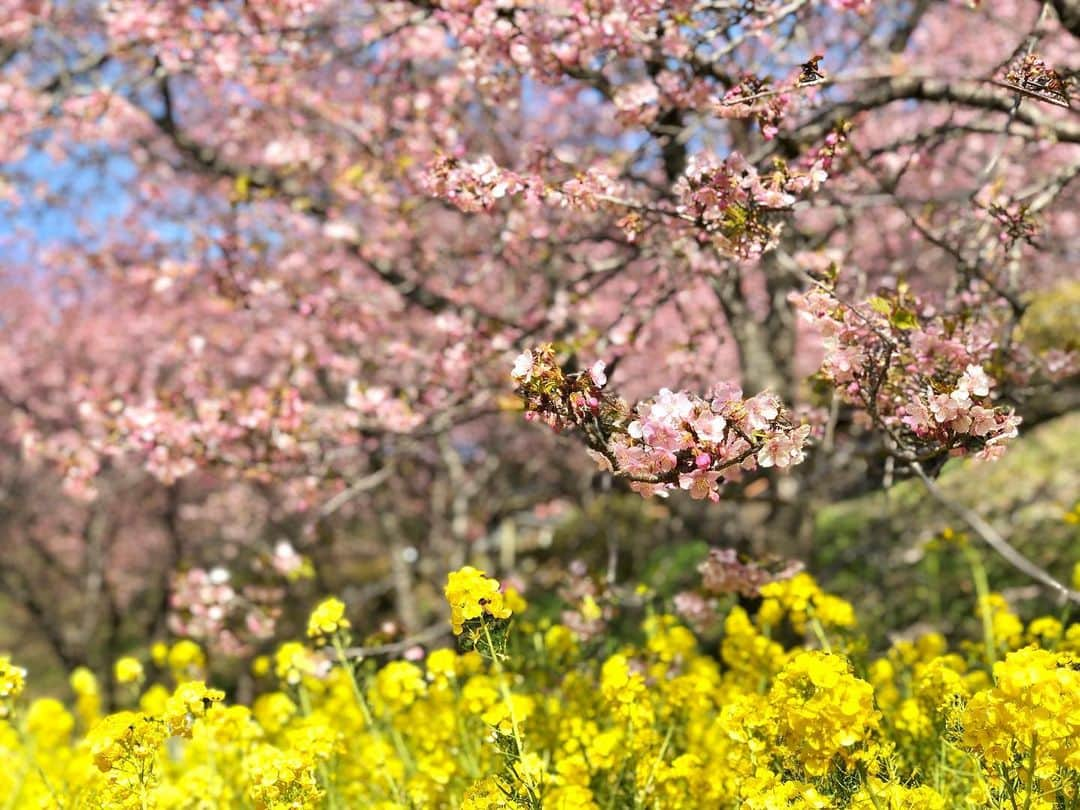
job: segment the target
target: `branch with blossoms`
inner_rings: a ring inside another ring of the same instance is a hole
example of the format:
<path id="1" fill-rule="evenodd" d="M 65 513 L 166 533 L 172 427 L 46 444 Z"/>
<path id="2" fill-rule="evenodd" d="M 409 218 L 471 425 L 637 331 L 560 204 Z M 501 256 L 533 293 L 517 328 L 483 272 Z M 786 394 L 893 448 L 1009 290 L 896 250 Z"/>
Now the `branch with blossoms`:
<path id="1" fill-rule="evenodd" d="M 726 481 L 733 481 L 759 468 L 785 469 L 802 462 L 811 425 L 794 423 L 776 395 L 766 392 L 745 399 L 740 388 L 731 382 L 719 382 L 705 397 L 662 389 L 658 394 L 631 407 L 624 400 L 606 391 L 605 364 L 598 361 L 588 371 L 569 373 L 562 368 L 551 345 L 543 345 L 519 355 L 511 372 L 526 407 L 526 418 L 544 423 L 556 431 L 577 430 L 584 437 L 589 453 L 601 469 L 628 480 L 630 488 L 644 496 L 667 496 L 671 490 L 684 489 L 695 499 L 719 500 L 719 486 Z"/>
<path id="2" fill-rule="evenodd" d="M 873 426 L 883 431 L 891 440 L 890 454 L 902 461 L 923 484 L 932 498 L 967 524 L 1010 565 L 1053 590 L 1062 601 L 1080 602 L 1080 594 L 1022 555 L 1006 538 L 977 513 L 950 499 L 933 479 L 933 473 L 923 466 L 929 462 L 973 453 L 977 459 L 996 459 L 1004 453 L 1006 442 L 1016 437 L 1021 420 L 1012 408 L 996 403 L 999 382 L 985 369 L 1001 367 L 1000 347 L 994 337 L 992 320 L 972 317 L 972 312 L 939 313 L 921 303 L 903 284 L 891 293 L 871 297 L 862 308 L 842 300 L 835 291 L 833 277 L 792 298 L 795 304 L 822 334 L 825 353 L 819 376 L 833 385 L 843 400 L 856 407 Z M 1013 381 L 1035 371 L 1014 363 L 1011 367 Z"/>
<path id="3" fill-rule="evenodd" d="M 728 90 L 716 110 L 723 117 L 730 117 L 733 113 L 728 109 L 734 107 L 738 111 L 735 115 L 746 115 L 749 110 L 757 120 L 765 140 L 771 140 L 779 131 L 779 126 L 789 105 L 791 93 L 810 87 L 814 87 L 828 82 L 820 67 L 820 61 L 825 57 L 817 55 L 801 66 L 801 73 L 791 82 L 775 88 L 769 80 L 750 74 L 744 75 L 740 83 Z M 764 104 L 757 104 L 760 100 L 765 100 Z"/>
<path id="4" fill-rule="evenodd" d="M 631 243 L 646 230 L 646 219 L 693 230 L 699 242 L 710 244 L 723 255 L 741 259 L 756 259 L 776 245 L 781 227 L 775 215 L 791 211 L 801 197 L 818 191 L 829 177 L 835 161 L 845 148 L 849 125 L 842 122 L 827 134 L 819 147 L 808 152 L 794 166 L 776 158 L 769 172 L 761 172 L 738 151 L 721 158 L 711 152 L 693 156 L 673 187 L 674 201 L 656 202 L 633 199 L 624 182 L 593 166 L 562 182 L 533 171 L 519 172 L 501 167 L 487 154 L 468 161 L 443 154 L 430 163 L 424 178 L 428 192 L 468 213 L 490 211 L 502 200 L 519 196 L 556 207 L 588 212 L 604 207 L 630 211 L 616 223 Z"/>
<path id="5" fill-rule="evenodd" d="M 791 300 L 822 337 L 825 353 L 818 376 L 833 386 L 843 401 L 856 407 L 870 424 L 882 430 L 893 440 L 892 452 L 905 462 L 921 462 L 948 456 L 972 454 L 983 460 L 1000 457 L 1007 441 L 1017 436 L 1021 420 L 1012 408 L 996 403 L 998 382 L 986 370 L 997 362 L 998 343 L 988 319 L 965 318 L 962 313 L 939 313 L 922 303 L 906 286 L 871 298 L 859 308 L 839 298 L 831 279 L 793 296 Z"/>

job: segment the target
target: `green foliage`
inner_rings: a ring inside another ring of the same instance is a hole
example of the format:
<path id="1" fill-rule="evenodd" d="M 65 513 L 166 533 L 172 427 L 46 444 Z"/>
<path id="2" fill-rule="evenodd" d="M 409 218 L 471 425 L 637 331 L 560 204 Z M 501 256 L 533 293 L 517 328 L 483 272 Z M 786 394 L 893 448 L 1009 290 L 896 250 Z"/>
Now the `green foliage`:
<path id="1" fill-rule="evenodd" d="M 1035 351 L 1044 351 L 1055 348 L 1066 351 L 1080 351 L 1080 281 L 1063 281 L 1049 291 L 1034 296 L 1029 302 L 1021 324 L 1022 340 Z"/>
<path id="2" fill-rule="evenodd" d="M 897 631 L 920 622 L 941 623 L 943 630 L 953 630 L 970 618 L 966 606 L 973 589 L 968 563 L 957 548 L 935 548 L 931 540 L 947 526 L 955 525 L 917 481 L 903 481 L 890 489 L 828 506 L 815 516 L 813 555 L 807 563 L 829 589 L 856 602 L 877 623 Z M 992 464 L 966 460 L 948 463 L 938 482 L 945 493 L 960 504 L 973 508 L 1007 532 L 1014 546 L 1065 582 L 1080 556 L 1080 530 L 1063 519 L 1080 493 L 1080 415 L 1070 414 L 1037 427 L 1022 436 L 1010 453 Z M 989 578 L 1001 590 L 1014 589 L 1021 611 L 1030 615 L 1052 609 L 1048 596 L 994 554 L 983 554 Z"/>

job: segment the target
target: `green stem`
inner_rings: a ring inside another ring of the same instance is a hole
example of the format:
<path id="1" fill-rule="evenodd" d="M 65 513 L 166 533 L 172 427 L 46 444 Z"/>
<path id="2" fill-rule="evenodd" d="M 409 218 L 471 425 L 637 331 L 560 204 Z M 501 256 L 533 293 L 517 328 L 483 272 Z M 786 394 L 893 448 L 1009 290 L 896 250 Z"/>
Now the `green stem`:
<path id="1" fill-rule="evenodd" d="M 824 628 L 812 610 L 809 614 L 809 624 L 814 635 L 821 646 L 824 652 L 832 654 L 832 649 Z"/>
<path id="2" fill-rule="evenodd" d="M 317 767 L 318 774 L 322 783 L 326 788 L 328 802 L 330 810 L 337 810 L 338 806 L 336 789 L 330 779 L 329 773 L 324 762 L 320 762 Z M 304 717 L 310 716 L 312 710 L 309 695 L 302 683 L 297 687 L 297 692 L 300 703 L 302 713 Z"/>
<path id="3" fill-rule="evenodd" d="M 871 788 L 867 770 L 864 764 L 860 762 L 856 767 L 864 785 L 871 802 L 876 810 L 884 810 L 876 795 Z"/>
<path id="4" fill-rule="evenodd" d="M 1003 764 L 999 768 L 1002 780 L 1004 783 L 1008 793 L 1008 797 L 1013 810 L 1019 810 L 1017 803 L 1014 786 Z"/>
<path id="5" fill-rule="evenodd" d="M 521 734 L 513 703 L 512 695 L 506 680 L 506 672 L 501 662 L 498 652 L 495 648 L 488 624 L 484 622 L 483 627 L 489 650 L 498 681 L 500 693 L 505 704 L 510 718 L 512 732 L 515 742 L 518 759 L 522 758 L 525 752 L 524 738 Z M 519 779 L 525 786 L 531 797 L 536 797 L 537 789 L 530 775 L 529 779 Z"/>
<path id="6" fill-rule="evenodd" d="M 338 662 L 346 673 L 350 684 L 351 690 L 364 718 L 365 726 L 375 737 L 385 744 L 386 740 L 381 729 L 374 716 L 357 679 L 354 668 L 346 653 L 340 634 L 335 634 L 332 642 L 337 655 Z M 399 735 L 393 734 L 391 742 L 399 758 L 408 771 L 412 771 L 412 761 L 404 744 Z M 400 802 L 404 795 L 402 788 L 386 768 L 385 777 L 392 792 Z"/>
<path id="7" fill-rule="evenodd" d="M 983 627 L 984 641 L 988 670 L 992 673 L 994 664 L 997 658 L 997 644 L 993 627 L 993 618 L 991 614 L 989 603 L 990 591 L 986 570 L 976 552 L 970 548 L 964 547 L 963 551 L 972 573 L 979 606 L 979 612 Z"/>
<path id="8" fill-rule="evenodd" d="M 662 762 L 673 735 L 675 728 L 674 721 L 669 725 L 661 746 L 652 764 L 647 781 L 642 791 L 643 794 L 647 795 L 655 778 L 656 771 L 661 761 Z"/>
<path id="9" fill-rule="evenodd" d="M 1072 606 L 1071 602 L 1066 601 L 1063 607 L 1059 620 L 1061 627 L 1061 632 L 1050 647 L 1050 652 L 1056 652 L 1058 647 L 1065 636 L 1065 631 L 1067 628 L 1071 613 Z"/>
<path id="10" fill-rule="evenodd" d="M 1033 734 L 1029 754 L 1029 764 L 1026 789 L 1027 793 L 1024 806 L 1024 810 L 1030 810 L 1035 784 L 1035 771 L 1038 734 Z"/>
<path id="11" fill-rule="evenodd" d="M 941 549 L 936 547 L 927 555 L 927 564 L 930 581 L 930 604 L 931 620 L 934 626 L 940 627 L 942 620 L 941 577 Z"/>

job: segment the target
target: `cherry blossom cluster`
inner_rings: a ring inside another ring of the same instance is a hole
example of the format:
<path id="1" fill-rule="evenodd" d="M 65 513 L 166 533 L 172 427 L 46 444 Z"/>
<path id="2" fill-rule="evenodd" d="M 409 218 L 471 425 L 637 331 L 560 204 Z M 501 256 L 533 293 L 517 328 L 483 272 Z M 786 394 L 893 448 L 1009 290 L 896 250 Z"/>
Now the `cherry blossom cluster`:
<path id="1" fill-rule="evenodd" d="M 1001 229 L 998 235 L 999 240 L 1009 249 L 1021 241 L 1034 246 L 1039 228 L 1034 216 L 1025 204 L 1010 204 L 1006 201 L 992 203 L 987 210 L 989 215 L 997 222 Z"/>
<path id="2" fill-rule="evenodd" d="M 772 212 L 790 210 L 800 195 L 808 191 L 817 191 L 828 178 L 828 171 L 843 142 L 842 132 L 832 132 L 823 147 L 808 157 L 805 169 L 792 169 L 781 162 L 776 163 L 771 173 L 763 175 L 739 153 L 734 152 L 722 160 L 709 153 L 695 155 L 682 178 L 676 184 L 675 191 L 680 201 L 679 212 L 699 223 L 718 249 L 727 254 L 747 259 L 759 256 L 775 244 L 781 225 L 770 218 Z"/>
<path id="3" fill-rule="evenodd" d="M 702 229 L 702 237 L 724 254 L 741 258 L 756 258 L 774 245 L 782 225 L 771 215 L 790 210 L 802 195 L 817 191 L 828 178 L 834 162 L 845 146 L 847 126 L 842 124 L 827 134 L 820 146 L 807 152 L 794 168 L 777 159 L 771 171 L 763 175 L 737 151 L 722 159 L 712 153 L 693 154 L 686 170 L 673 187 L 678 202 L 674 209 L 653 206 L 626 198 L 626 185 L 600 166 L 592 166 L 567 180 L 550 180 L 534 172 L 516 172 L 501 167 L 487 154 L 468 161 L 443 154 L 431 162 L 421 179 L 426 191 L 468 213 L 489 211 L 500 201 L 520 194 L 532 200 L 583 211 L 594 211 L 603 206 L 631 209 L 617 224 L 632 242 L 645 229 L 644 216 L 654 215 L 666 223 L 678 218 Z"/>
<path id="4" fill-rule="evenodd" d="M 765 140 L 771 140 L 778 134 L 780 125 L 785 117 L 795 110 L 794 102 L 800 92 L 828 81 L 820 63 L 824 58 L 824 54 L 817 54 L 799 66 L 798 71 L 779 84 L 774 84 L 772 79 L 747 72 L 718 99 L 712 97 L 710 105 L 714 113 L 722 118 L 754 118 L 758 123 Z"/>
<path id="5" fill-rule="evenodd" d="M 195 567 L 174 574 L 170 589 L 168 623 L 169 630 L 176 635 L 195 639 L 228 656 L 248 656 L 259 643 L 273 637 L 282 612 L 288 584 L 311 576 L 311 564 L 286 541 L 280 541 L 271 554 L 254 556 L 243 575 L 244 583 L 238 584 L 232 570 L 221 565 L 209 568 Z"/>
<path id="6" fill-rule="evenodd" d="M 113 401 L 107 408 L 104 420 L 113 435 L 108 449 L 113 453 L 134 452 L 144 458 L 147 471 L 165 483 L 171 483 L 193 472 L 200 464 L 219 459 L 230 459 L 233 452 L 254 453 L 262 458 L 297 458 L 300 453 L 298 436 L 305 424 L 305 405 L 297 389 L 287 387 L 274 391 L 256 385 L 246 391 L 233 393 L 223 400 L 208 397 L 195 402 L 190 410 L 154 399 L 135 406 Z"/>
<path id="7" fill-rule="evenodd" d="M 275 544 L 274 548 L 269 561 L 269 567 L 275 572 L 291 582 L 308 577 L 311 573 L 311 563 L 307 558 L 297 552 L 293 545 L 289 541 L 282 540 Z"/>
<path id="8" fill-rule="evenodd" d="M 838 10 L 843 11 L 851 11 L 859 13 L 866 13 L 871 7 L 871 0 L 829 0 L 829 5 Z"/>
<path id="9" fill-rule="evenodd" d="M 233 80 L 263 66 L 267 59 L 258 57 L 267 53 L 291 53 L 299 64 L 302 54 L 299 47 L 280 48 L 281 39 L 300 41 L 305 28 L 314 26 L 320 14 L 333 7 L 329 0 L 260 0 L 243 4 L 245 13 L 239 13 L 227 3 L 161 3 L 154 0 L 111 0 L 102 6 L 102 16 L 107 34 L 111 41 L 126 47 L 152 43 L 164 67 L 171 71 L 188 70 L 207 80 Z"/>
<path id="10" fill-rule="evenodd" d="M 176 394 L 166 399 L 151 397 L 129 405 L 118 397 L 103 401 L 87 392 L 77 405 L 80 430 L 49 433 L 27 416 L 15 419 L 12 434 L 18 439 L 24 460 L 47 462 L 60 472 L 65 493 L 78 500 L 93 501 L 98 495 L 97 481 L 106 460 L 133 459 L 160 483 L 172 485 L 202 468 L 215 467 L 229 474 L 241 473 L 248 478 L 266 478 L 286 466 L 303 470 L 307 464 L 316 464 L 320 446 L 312 437 L 326 430 L 343 436 L 363 425 L 375 425 L 388 431 L 407 432 L 422 420 L 405 402 L 378 385 L 361 391 L 354 383 L 340 406 L 309 409 L 296 388 L 286 387 L 274 390 L 258 386 L 190 401 Z"/>
<path id="11" fill-rule="evenodd" d="M 816 191 L 827 181 L 836 161 L 846 150 L 848 134 L 852 128 L 849 122 L 839 122 L 824 138 L 820 146 L 809 150 L 799 160 L 800 169 L 790 182 L 796 192 L 809 190 Z"/>
<path id="12" fill-rule="evenodd" d="M 625 191 L 624 185 L 609 174 L 598 167 L 591 168 L 564 182 L 557 189 L 551 188 L 547 189 L 545 200 L 569 208 L 588 211 L 595 210 L 603 203 L 622 196 Z"/>
<path id="13" fill-rule="evenodd" d="M 521 173 L 502 168 L 487 154 L 468 161 L 444 155 L 435 159 L 421 178 L 427 191 L 466 212 L 490 211 L 499 201 L 521 194 L 554 205 L 591 212 L 603 205 L 628 206 L 632 209 L 618 224 L 632 241 L 645 227 L 640 211 L 684 218 L 702 228 L 704 237 L 725 254 L 745 258 L 756 258 L 774 245 L 782 225 L 769 215 L 792 209 L 800 195 L 819 190 L 845 143 L 845 128 L 840 127 L 828 134 L 820 147 L 807 153 L 795 169 L 778 160 L 770 173 L 763 175 L 737 151 L 722 159 L 711 153 L 695 154 L 674 189 L 679 204 L 675 210 L 662 211 L 624 199 L 625 185 L 599 167 L 592 167 L 563 182 L 547 182 L 536 173 Z"/>
<path id="14" fill-rule="evenodd" d="M 770 82 L 748 73 L 741 81 L 726 92 L 717 108 L 717 112 L 724 117 L 735 115 L 743 117 L 749 109 L 760 126 L 762 134 L 768 141 L 774 138 L 779 131 L 779 125 L 788 109 L 791 99 L 789 93 L 778 91 L 773 92 Z"/>
<path id="15" fill-rule="evenodd" d="M 101 454 L 81 436 L 74 431 L 67 431 L 53 435 L 43 434 L 32 427 L 28 419 L 13 419 L 15 426 L 12 432 L 19 440 L 22 459 L 29 463 L 44 461 L 54 466 L 60 475 L 62 489 L 68 496 L 81 501 L 93 501 L 98 495 L 96 480 L 101 468 Z"/>
<path id="16" fill-rule="evenodd" d="M 231 573 L 223 566 L 210 569 L 194 568 L 174 575 L 169 601 L 168 627 L 173 634 L 205 642 L 228 655 L 243 655 L 251 649 L 229 625 L 239 612 L 245 612 L 244 601 L 231 584 Z M 242 624 L 256 638 L 269 638 L 273 633 L 276 614 L 252 610 Z"/>
<path id="17" fill-rule="evenodd" d="M 601 168 L 593 166 L 564 181 L 546 182 L 539 174 L 515 172 L 498 166 L 490 155 L 482 155 L 472 160 L 467 161 L 443 155 L 432 161 L 422 178 L 425 189 L 433 195 L 451 203 L 464 212 L 471 213 L 489 211 L 501 200 L 520 195 L 555 206 L 586 211 L 595 211 L 603 204 L 617 204 L 626 187 Z"/>
<path id="18" fill-rule="evenodd" d="M 713 548 L 709 552 L 705 560 L 700 563 L 697 570 L 702 576 L 702 587 L 708 592 L 714 594 L 737 594 L 747 597 L 754 597 L 758 595 L 761 587 L 767 583 L 792 577 L 803 568 L 803 563 L 791 560 L 783 561 L 776 567 L 757 560 L 741 560 L 734 549 L 727 548 L 723 549 Z"/>
<path id="19" fill-rule="evenodd" d="M 405 399 L 395 396 L 388 388 L 381 386 L 362 387 L 358 380 L 350 380 L 347 386 L 345 405 L 360 415 L 369 417 L 387 430 L 395 432 L 405 433 L 413 429 L 423 422 L 424 417 L 413 409 Z"/>
<path id="20" fill-rule="evenodd" d="M 448 156 L 440 156 L 434 161 L 423 178 L 428 191 L 434 195 L 450 202 L 464 212 L 477 212 L 490 210 L 500 199 L 519 193 L 526 188 L 528 181 L 520 176 L 498 166 L 488 154 L 471 161 L 464 161 Z"/>
<path id="21" fill-rule="evenodd" d="M 842 302 L 825 284 L 792 298 L 802 314 L 821 334 L 824 353 L 820 375 L 834 386 L 844 400 L 860 409 L 871 423 L 886 430 L 901 453 L 912 460 L 934 458 L 945 453 L 960 455 L 973 452 L 981 459 L 997 458 L 1004 452 L 1004 443 L 1017 435 L 1020 419 L 1011 408 L 995 403 L 997 382 L 988 372 L 1000 347 L 984 321 L 969 320 L 933 311 L 902 286 L 891 294 L 875 296 L 859 307 Z"/>
<path id="22" fill-rule="evenodd" d="M 12 163 L 23 158 L 27 150 L 31 135 L 41 123 L 43 116 L 41 100 L 34 95 L 32 85 L 27 79 L 17 76 L 0 79 L 0 110 L 3 114 L 4 127 L 0 128 L 0 154 L 4 155 L 5 162 Z M 1 194 L 11 202 L 16 202 L 14 189 L 5 184 Z M 4 25 L 0 21 L 0 29 Z"/>
<path id="23" fill-rule="evenodd" d="M 613 102 L 618 112 L 618 118 L 623 123 L 644 126 L 651 125 L 656 119 L 660 108 L 659 103 L 661 98 L 659 89 L 656 83 L 647 78 L 621 86 L 615 93 L 613 97 Z"/>
<path id="24" fill-rule="evenodd" d="M 587 67 L 606 53 L 628 55 L 659 38 L 672 46 L 672 53 L 678 53 L 679 35 L 676 17 L 691 10 L 693 3 L 686 0 L 671 3 L 658 0 L 606 0 L 596 3 L 577 0 L 533 6 L 510 7 L 499 0 L 443 0 L 438 17 L 465 51 L 466 66 L 473 65 L 479 85 L 486 89 L 498 86 L 500 72 L 489 70 L 491 64 L 504 64 L 547 81 L 557 81 L 568 71 Z"/>
<path id="25" fill-rule="evenodd" d="M 789 579 L 803 569 L 803 563 L 792 560 L 745 560 L 732 548 L 712 548 L 697 568 L 702 577 L 700 588 L 679 592 L 673 599 L 676 611 L 700 632 L 707 631 L 717 618 L 721 601 L 718 597 L 736 595 L 748 598 L 758 597 L 762 587 L 771 582 Z"/>
<path id="26" fill-rule="evenodd" d="M 719 500 L 719 485 L 726 480 L 736 480 L 759 467 L 785 469 L 804 461 L 804 447 L 811 431 L 810 424 L 794 425 L 777 395 L 766 392 L 745 399 L 739 386 L 729 382 L 718 383 L 706 397 L 666 389 L 632 407 L 603 390 L 607 382 L 604 363 L 598 361 L 587 372 L 565 373 L 557 361 L 553 347 L 546 345 L 520 354 L 511 373 L 525 402 L 527 418 L 542 421 L 557 430 L 575 428 L 584 435 L 591 456 L 602 469 L 628 479 L 631 488 L 644 496 L 666 496 L 673 489 L 687 490 L 693 499 Z"/>
<path id="27" fill-rule="evenodd" d="M 703 28 L 736 23 L 757 35 L 791 13 L 791 5 L 780 0 L 759 0 L 738 10 L 722 7 L 710 9 L 690 0 L 602 0 L 595 2 L 571 0 L 542 4 L 518 4 L 494 0 L 443 0 L 436 16 L 463 50 L 462 68 L 485 93 L 496 94 L 508 90 L 507 70 L 491 70 L 493 64 L 551 83 L 616 64 L 618 59 L 654 53 L 658 64 L 670 65 L 671 60 L 692 60 L 696 46 L 709 47 L 711 37 L 695 37 L 691 21 L 696 19 Z M 667 67 L 648 79 L 636 77 L 613 94 L 622 119 L 645 125 L 655 119 L 658 89 L 664 101 L 683 107 L 693 107 L 692 100 L 680 97 L 681 71 Z M 862 12 L 870 6 L 868 0 L 832 0 L 835 7 Z"/>

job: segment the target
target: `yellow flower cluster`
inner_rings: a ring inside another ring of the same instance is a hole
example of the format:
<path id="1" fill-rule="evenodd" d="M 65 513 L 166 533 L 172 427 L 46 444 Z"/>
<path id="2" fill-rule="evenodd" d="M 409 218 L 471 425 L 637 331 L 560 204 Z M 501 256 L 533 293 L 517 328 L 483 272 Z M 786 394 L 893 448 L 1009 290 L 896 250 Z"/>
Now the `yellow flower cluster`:
<path id="1" fill-rule="evenodd" d="M 201 677 L 205 670 L 206 664 L 206 657 L 199 645 L 189 639 L 182 639 L 171 647 L 154 645 L 156 649 L 152 650 L 156 663 L 167 667 L 176 678 L 181 679 Z"/>
<path id="2" fill-rule="evenodd" d="M 345 605 L 341 600 L 331 597 L 320 603 L 311 614 L 309 620 L 307 628 L 307 634 L 309 638 L 318 639 L 328 638 L 351 627 L 349 620 L 345 616 Z"/>
<path id="3" fill-rule="evenodd" d="M 274 657 L 274 671 L 278 679 L 294 687 L 300 685 L 307 679 L 317 679 L 325 672 L 328 662 L 316 652 L 308 648 L 299 642 L 287 642 L 279 647 Z"/>
<path id="4" fill-rule="evenodd" d="M 845 605 L 806 577 L 770 588 L 757 609 L 730 608 L 720 644 L 706 646 L 673 615 L 652 611 L 620 637 L 587 638 L 524 609 L 499 657 L 439 648 L 420 661 L 355 662 L 288 641 L 262 666 L 261 687 L 251 706 L 227 705 L 222 694 L 186 674 L 206 664 L 201 651 L 189 643 L 155 651 L 166 682 L 143 684 L 147 673 L 128 662 L 116 669 L 129 674 L 118 712 L 100 716 L 106 696 L 89 669 L 72 673 L 73 708 L 51 697 L 25 701 L 22 670 L 0 657 L 0 689 L 9 713 L 0 720 L 0 796 L 9 810 L 49 808 L 195 810 L 235 807 L 259 810 L 598 810 L 602 808 L 756 810 L 999 810 L 1080 808 L 1080 625 L 1046 617 L 1024 624 L 998 595 L 983 600 L 976 612 L 1005 634 L 991 643 L 950 643 L 936 632 L 881 647 L 861 633 Z M 461 623 L 504 620 L 510 613 L 495 582 L 474 569 L 457 573 L 447 590 Z M 322 604 L 311 622 L 316 629 L 341 628 L 344 614 Z"/>
<path id="5" fill-rule="evenodd" d="M 144 678 L 144 670 L 142 664 L 137 658 L 131 657 L 124 657 L 117 660 L 114 666 L 114 676 L 117 683 L 122 684 L 131 684 L 140 683 Z"/>
<path id="6" fill-rule="evenodd" d="M 776 677 L 768 696 L 768 725 L 776 731 L 775 753 L 785 762 L 798 763 L 806 774 L 813 777 L 824 777 L 836 765 L 846 770 L 859 758 L 868 759 L 865 744 L 872 740 L 879 723 L 871 684 L 851 675 L 849 662 L 838 656 L 818 651 L 805 651 L 793 658 Z"/>
<path id="7" fill-rule="evenodd" d="M 0 718 L 8 712 L 7 704 L 19 696 L 24 690 L 26 673 L 25 669 L 13 665 L 9 656 L 0 656 Z"/>
<path id="8" fill-rule="evenodd" d="M 1073 791 L 1080 787 L 1075 781 L 1080 771 L 1080 657 L 1029 647 L 1012 653 L 993 667 L 995 686 L 978 693 L 968 702 L 962 718 L 964 745 L 977 752 L 991 768 L 993 784 L 1007 790 L 1014 790 L 1000 774 L 1019 773 L 1039 784 L 1039 793 L 1051 792 L 1062 778 L 1073 778 Z"/>
<path id="9" fill-rule="evenodd" d="M 470 566 L 466 566 L 450 574 L 444 592 L 451 609 L 451 624 L 455 635 L 460 635 L 467 623 L 487 615 L 497 619 L 509 619 L 513 612 L 506 602 L 498 581 L 489 577 L 482 571 Z"/>
<path id="10" fill-rule="evenodd" d="M 300 753 L 284 751 L 271 745 L 259 745 L 244 759 L 245 775 L 250 782 L 247 794 L 259 810 L 288 810 L 315 806 L 322 795 L 316 774 L 316 762 Z"/>
<path id="11" fill-rule="evenodd" d="M 462 810 L 527 810 L 527 806 L 516 800 L 504 785 L 502 785 L 496 777 L 487 777 L 476 782 L 466 791 L 462 805 Z"/>
<path id="12" fill-rule="evenodd" d="M 808 623 L 815 622 L 826 628 L 852 628 L 855 624 L 854 608 L 848 602 L 821 590 L 809 573 L 799 573 L 793 577 L 766 584 L 759 590 L 764 601 L 758 613 L 759 624 L 776 627 L 785 617 L 799 635 L 807 631 Z"/>

